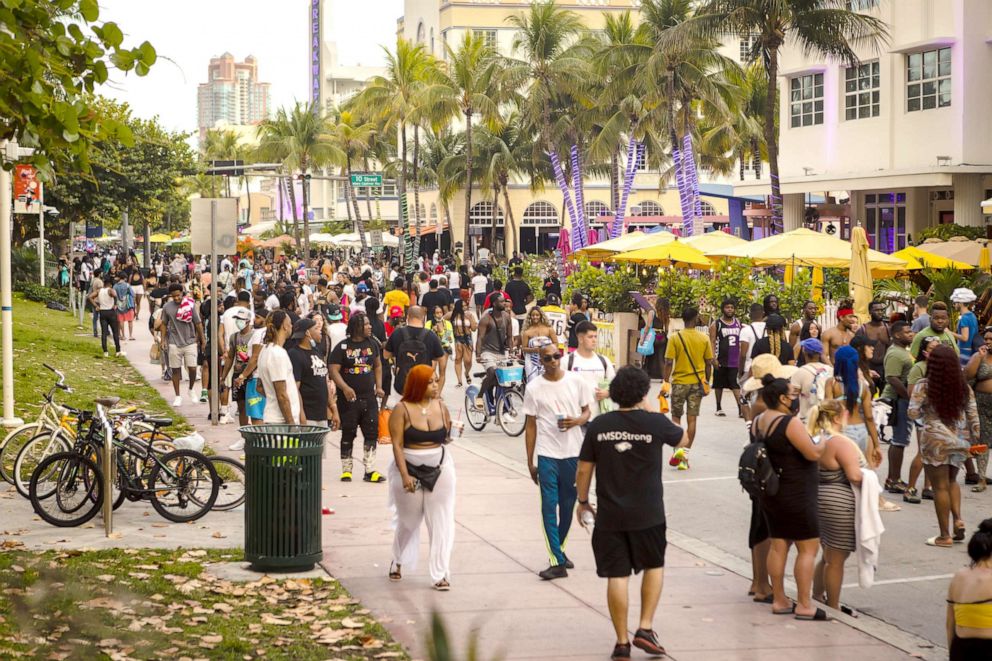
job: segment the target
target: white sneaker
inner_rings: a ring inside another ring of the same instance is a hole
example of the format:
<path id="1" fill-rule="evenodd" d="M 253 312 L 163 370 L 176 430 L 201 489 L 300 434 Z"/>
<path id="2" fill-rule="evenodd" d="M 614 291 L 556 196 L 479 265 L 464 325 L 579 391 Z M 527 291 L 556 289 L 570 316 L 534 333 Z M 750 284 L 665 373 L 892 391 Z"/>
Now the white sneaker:
<path id="1" fill-rule="evenodd" d="M 230 424 L 234 422 L 233 418 L 228 413 L 224 413 L 219 420 L 219 424 Z"/>
<path id="2" fill-rule="evenodd" d="M 104 352 L 103 354 L 104 358 L 109 358 L 109 352 Z"/>
<path id="3" fill-rule="evenodd" d="M 178 407 L 182 405 L 182 399 L 181 394 L 180 396 L 176 396 L 172 404 L 173 407 Z"/>
<path id="4" fill-rule="evenodd" d="M 124 350 L 123 350 L 119 352 L 118 351 L 117 356 L 122 357 L 127 357 L 127 352 Z"/>
<path id="5" fill-rule="evenodd" d="M 240 451 L 244 449 L 245 444 L 243 439 L 240 439 L 234 443 L 227 448 L 231 451 Z"/>

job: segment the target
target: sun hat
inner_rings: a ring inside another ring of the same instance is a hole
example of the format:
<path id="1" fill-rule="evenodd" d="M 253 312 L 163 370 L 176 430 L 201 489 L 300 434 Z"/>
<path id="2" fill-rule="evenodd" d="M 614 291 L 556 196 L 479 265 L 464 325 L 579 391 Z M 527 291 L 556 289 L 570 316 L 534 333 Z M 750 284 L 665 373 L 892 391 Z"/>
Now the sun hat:
<path id="1" fill-rule="evenodd" d="M 952 293 L 950 299 L 952 303 L 965 303 L 965 304 L 974 302 L 977 298 L 976 294 L 969 288 L 956 288 Z"/>
<path id="2" fill-rule="evenodd" d="M 772 354 L 761 354 L 753 359 L 751 366 L 752 376 L 742 385 L 742 392 L 747 393 L 753 392 L 762 388 L 762 380 L 764 376 L 770 374 L 777 378 L 789 379 L 797 370 L 796 366 L 786 365 L 782 365 L 777 357 Z"/>

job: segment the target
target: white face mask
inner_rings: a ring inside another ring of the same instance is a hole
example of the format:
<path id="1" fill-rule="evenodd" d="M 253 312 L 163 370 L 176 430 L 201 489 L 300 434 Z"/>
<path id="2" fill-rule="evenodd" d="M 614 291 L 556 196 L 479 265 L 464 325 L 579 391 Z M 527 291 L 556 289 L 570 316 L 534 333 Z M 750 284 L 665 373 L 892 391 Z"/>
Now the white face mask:
<path id="1" fill-rule="evenodd" d="M 236 319 L 235 322 L 236 327 L 240 332 L 240 330 L 244 330 L 247 326 L 248 325 L 248 321 L 243 319 Z"/>

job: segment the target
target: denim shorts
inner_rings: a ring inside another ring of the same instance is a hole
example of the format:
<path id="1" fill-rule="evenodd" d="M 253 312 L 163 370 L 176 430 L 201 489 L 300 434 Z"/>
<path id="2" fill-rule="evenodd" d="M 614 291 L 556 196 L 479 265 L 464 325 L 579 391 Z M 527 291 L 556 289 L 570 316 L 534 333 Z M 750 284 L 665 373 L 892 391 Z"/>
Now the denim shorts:
<path id="1" fill-rule="evenodd" d="M 845 435 L 856 443 L 863 453 L 867 453 L 867 448 L 869 436 L 866 424 L 862 423 L 863 424 L 850 424 L 845 427 L 843 431 L 844 435 Z"/>
<path id="2" fill-rule="evenodd" d="M 898 447 L 908 447 L 910 440 L 911 428 L 910 421 L 908 417 L 908 411 L 909 399 L 898 398 L 895 404 L 892 420 L 893 434 L 891 445 Z"/>

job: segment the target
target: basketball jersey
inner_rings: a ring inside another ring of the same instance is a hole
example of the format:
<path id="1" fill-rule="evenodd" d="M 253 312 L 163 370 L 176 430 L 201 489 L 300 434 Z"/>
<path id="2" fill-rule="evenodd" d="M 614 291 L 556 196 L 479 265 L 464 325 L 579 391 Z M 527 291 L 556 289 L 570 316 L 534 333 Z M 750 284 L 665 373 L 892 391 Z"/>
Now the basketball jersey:
<path id="1" fill-rule="evenodd" d="M 717 337 L 718 342 L 717 351 L 718 366 L 732 368 L 738 368 L 740 363 L 740 351 L 738 339 L 742 327 L 740 321 L 736 319 L 732 324 L 727 324 L 718 318 L 716 323 Z"/>
<path id="2" fill-rule="evenodd" d="M 545 314 L 559 341 L 559 347 L 564 347 L 567 340 L 568 317 L 566 311 L 560 307 L 548 305 L 540 308 Z"/>

